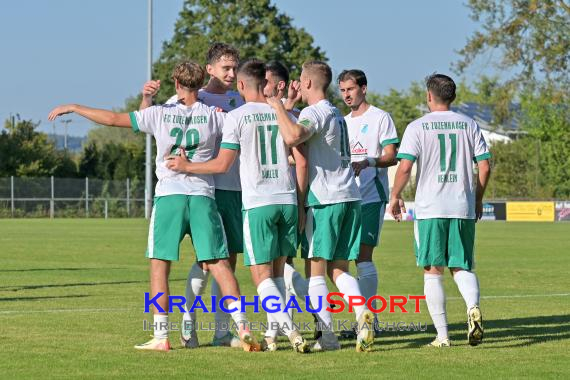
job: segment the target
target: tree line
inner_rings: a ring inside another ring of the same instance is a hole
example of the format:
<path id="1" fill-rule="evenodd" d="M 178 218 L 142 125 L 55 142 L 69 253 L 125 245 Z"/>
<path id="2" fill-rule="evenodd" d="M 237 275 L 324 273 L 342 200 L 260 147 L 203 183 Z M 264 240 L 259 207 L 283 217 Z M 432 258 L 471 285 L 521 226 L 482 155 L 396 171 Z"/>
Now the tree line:
<path id="1" fill-rule="evenodd" d="M 453 64 L 455 73 L 460 76 L 478 57 L 498 49 L 503 56 L 497 67 L 512 74 L 504 79 L 483 76 L 471 85 L 459 81 L 456 103 L 474 102 L 493 108 L 493 125 L 498 126 L 515 116 L 524 134 L 511 143 L 494 143 L 491 148 L 493 172 L 487 195 L 493 198 L 524 198 L 541 199 L 570 197 L 570 98 L 568 91 L 570 78 L 568 62 L 570 54 L 570 9 L 563 0 L 528 1 L 470 0 L 467 5 L 471 11 L 471 17 L 483 24 L 482 31 L 475 32 L 460 53 L 461 59 Z M 238 3 L 227 0 L 186 0 L 175 26 L 175 32 L 171 40 L 164 43 L 160 57 L 153 67 L 153 76 L 163 82 L 156 101 L 162 102 L 175 92 L 169 79 L 174 64 L 185 57 L 191 57 L 204 64 L 208 45 L 215 40 L 236 45 L 243 57 L 280 60 L 290 68 L 292 77 L 299 77 L 301 62 L 310 59 L 328 60 L 324 51 L 314 43 L 312 36 L 302 28 L 293 27 L 291 17 L 282 13 L 268 0 L 245 0 Z M 98 127 L 91 130 L 81 153 L 77 154 L 57 150 L 46 134 L 36 131 L 37 124 L 28 119 L 13 124 L 7 120 L 0 136 L 0 176 L 26 176 L 91 177 L 105 179 L 144 179 L 144 136 L 134 134 L 128 130 Z M 383 94 L 368 92 L 369 102 L 391 113 L 400 137 L 408 123 L 422 115 L 425 102 L 425 88 L 421 82 L 414 82 L 405 90 L 392 89 Z M 330 92 L 331 99 L 344 113 L 348 111 L 333 85 Z M 126 100 L 124 111 L 138 110 L 140 95 Z M 515 110 L 510 106 L 514 103 L 518 104 Z"/>

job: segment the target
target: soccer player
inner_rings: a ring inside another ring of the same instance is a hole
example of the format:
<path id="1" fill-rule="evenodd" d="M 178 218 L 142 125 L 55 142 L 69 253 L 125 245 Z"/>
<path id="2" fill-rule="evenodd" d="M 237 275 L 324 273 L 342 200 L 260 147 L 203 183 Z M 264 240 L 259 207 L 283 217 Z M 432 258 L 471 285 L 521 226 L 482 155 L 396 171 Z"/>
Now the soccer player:
<path id="1" fill-rule="evenodd" d="M 350 164 L 350 149 L 346 124 L 339 110 L 326 99 L 326 92 L 332 80 L 332 71 L 326 63 L 318 61 L 310 61 L 303 64 L 300 80 L 300 89 L 302 100 L 310 105 L 301 111 L 298 123 L 291 121 L 283 104 L 277 97 L 268 98 L 268 102 L 276 110 L 280 132 L 286 144 L 293 147 L 306 141 L 309 174 L 308 187 L 300 190 L 298 197 L 300 209 L 306 204 L 308 208 L 305 226 L 305 235 L 302 246 L 302 256 L 310 262 L 309 294 L 313 307 L 323 306 L 318 313 L 321 322 L 330 328 L 325 328 L 322 335 L 315 344 L 314 350 L 334 350 L 340 348 L 337 337 L 332 330 L 332 315 L 323 304 L 328 292 L 325 276 L 325 272 L 344 295 L 346 301 L 351 296 L 361 296 L 357 281 L 348 272 L 349 261 L 358 258 L 360 237 L 360 196 Z M 356 351 L 369 351 L 373 345 L 374 335 L 372 328 L 374 316 L 364 305 L 355 308 L 359 329 L 356 346 Z"/>
<path id="2" fill-rule="evenodd" d="M 344 70 L 338 77 L 339 90 L 345 103 L 352 111 L 345 116 L 350 144 L 352 165 L 362 200 L 362 214 L 359 256 L 356 261 L 359 287 L 364 297 L 368 299 L 377 294 L 378 284 L 378 273 L 372 259 L 373 250 L 378 245 L 386 207 L 389 195 L 387 168 L 396 164 L 396 151 L 399 141 L 393 120 L 388 113 L 368 103 L 366 99 L 367 85 L 367 79 L 365 73 L 360 70 Z M 377 326 L 377 318 L 375 314 L 375 326 Z M 377 307 L 374 300 L 372 306 Z"/>
<path id="3" fill-rule="evenodd" d="M 289 81 L 289 72 L 283 63 L 276 61 L 270 61 L 266 63 L 266 77 L 267 83 L 264 89 L 264 93 L 266 97 L 274 96 L 285 91 L 288 83 L 289 83 L 289 88 L 286 98 L 282 98 L 285 108 L 296 117 L 298 117 L 300 112 L 294 105 L 300 100 L 300 95 L 297 90 L 297 81 Z"/>
<path id="4" fill-rule="evenodd" d="M 389 209 L 396 220 L 401 220 L 404 204 L 401 194 L 409 179 L 413 164 L 417 161 L 417 169 L 415 207 L 416 219 L 414 227 L 416 260 L 417 265 L 424 268 L 424 288 L 427 306 L 437 332 L 437 338 L 429 345 L 435 347 L 450 347 L 446 314 L 446 301 L 443 283 L 444 268 L 448 267 L 467 306 L 468 330 L 468 343 L 473 346 L 481 343 L 483 336 L 482 316 L 479 306 L 479 286 L 476 274 L 472 272 L 474 261 L 473 255 L 476 220 L 482 217 L 482 200 L 490 174 L 489 150 L 479 127 L 474 120 L 451 111 L 450 106 L 456 96 L 456 85 L 450 77 L 435 73 L 427 78 L 427 103 L 431 112 L 412 122 L 406 128 L 397 157 L 400 161 L 391 195 Z M 473 185 L 473 161 L 478 167 L 476 189 Z"/>
<path id="5" fill-rule="evenodd" d="M 223 295 L 231 295 L 238 300 L 227 304 L 235 323 L 239 326 L 240 336 L 244 349 L 258 346 L 248 328 L 245 313 L 241 312 L 238 283 L 231 269 L 221 221 L 214 199 L 214 181 L 211 175 L 187 175 L 174 172 L 166 167 L 166 157 L 181 151 L 197 162 L 206 161 L 213 157 L 216 146 L 216 131 L 221 128 L 221 118 L 213 109 L 197 101 L 198 91 L 204 80 L 204 70 L 195 62 L 182 62 L 175 67 L 173 77 L 179 101 L 175 104 L 152 106 L 141 111 L 122 113 L 94 109 L 74 104 L 57 107 L 49 115 L 49 120 L 54 120 L 57 116 L 73 112 L 99 124 L 127 128 L 153 135 L 157 143 L 156 172 L 158 180 L 155 191 L 155 199 L 149 229 L 148 247 L 146 255 L 150 260 L 151 299 L 163 292 L 157 301 L 161 309 L 153 305 L 155 329 L 153 340 L 134 347 L 138 349 L 164 351 L 170 350 L 168 335 L 168 279 L 171 262 L 179 260 L 179 243 L 187 233 L 191 234 L 198 261 L 206 264 L 221 286 Z"/>
<path id="6" fill-rule="evenodd" d="M 276 114 L 266 101 L 263 91 L 266 83 L 264 62 L 253 59 L 240 64 L 237 74 L 237 84 L 238 90 L 248 103 L 228 113 L 223 130 L 223 137 L 220 151 L 217 157 L 210 161 L 201 163 L 189 162 L 184 155 L 173 158 L 167 165 L 174 170 L 189 173 L 202 174 L 227 172 L 240 153 L 240 172 L 242 191 L 244 228 L 245 265 L 249 266 L 254 283 L 262 300 L 274 296 L 280 306 L 280 311 L 270 314 L 269 320 L 277 322 L 282 330 L 288 337 L 294 349 L 299 352 L 308 352 L 308 345 L 299 332 L 293 329 L 291 318 L 285 310 L 285 285 L 283 279 L 284 264 L 287 257 L 295 255 L 297 247 L 297 228 L 298 212 L 295 182 L 291 173 L 288 162 L 289 151 L 278 131 Z M 277 347 L 273 337 L 268 337 L 264 345 L 268 351 L 275 351 Z M 304 158 L 293 151 L 299 161 Z"/>
<path id="7" fill-rule="evenodd" d="M 206 55 L 206 71 L 211 76 L 206 86 L 198 91 L 198 100 L 206 105 L 218 107 L 226 112 L 236 109 L 244 103 L 238 92 L 232 90 L 236 77 L 236 71 L 239 60 L 239 53 L 237 49 L 227 44 L 221 43 L 212 43 Z M 230 263 L 234 272 L 238 253 L 243 252 L 242 220 L 241 209 L 241 193 L 238 159 L 228 172 L 214 175 L 215 189 L 215 200 L 222 219 L 230 256 Z M 197 295 L 203 294 L 209 277 L 207 268 L 195 263 L 189 271 L 185 295 L 188 304 L 191 306 Z M 219 308 L 215 311 L 215 331 L 212 344 L 216 346 L 242 347 L 240 341 L 227 329 L 220 328 L 229 324 L 229 315 Z M 151 105 L 153 96 L 157 93 L 160 86 L 160 81 L 150 81 L 145 84 L 143 91 L 142 109 Z M 199 344 L 195 330 L 184 328 L 181 332 L 181 340 L 186 348 L 196 348 Z M 184 327 L 196 326 L 196 314 L 187 312 L 183 317 Z M 212 294 L 221 297 L 220 289 L 216 281 L 212 281 Z M 219 133 L 215 154 L 217 154 L 222 137 Z M 176 95 L 170 98 L 166 103 L 175 103 L 178 99 Z"/>

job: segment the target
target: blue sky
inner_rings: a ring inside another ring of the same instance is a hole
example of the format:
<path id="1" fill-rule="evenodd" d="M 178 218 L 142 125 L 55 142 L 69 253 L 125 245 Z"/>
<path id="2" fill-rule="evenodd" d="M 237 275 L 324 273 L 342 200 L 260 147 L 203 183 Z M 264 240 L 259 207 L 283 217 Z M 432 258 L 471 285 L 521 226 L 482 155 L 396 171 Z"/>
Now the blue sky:
<path id="1" fill-rule="evenodd" d="M 40 130 L 51 132 L 52 124 L 47 122 L 47 112 L 57 104 L 73 102 L 106 109 L 123 106 L 125 98 L 138 93 L 146 78 L 147 32 L 147 0 L 102 0 L 92 1 L 58 0 L 44 1 L 20 0 L 4 3 L 0 25 L 0 49 L 2 56 L 0 63 L 3 90 L 0 94 L 0 119 L 4 120 L 16 112 L 23 118 L 41 122 Z M 295 26 L 304 28 L 313 35 L 316 44 L 326 52 L 335 73 L 347 68 L 361 68 L 367 73 L 370 89 L 377 92 L 386 92 L 389 88 L 406 89 L 412 81 L 421 79 L 434 71 L 450 73 L 450 64 L 458 59 L 456 51 L 460 49 L 478 25 L 469 18 L 469 11 L 460 0 L 407 0 L 395 1 L 353 0 L 349 2 L 337 0 L 273 0 L 279 9 L 293 17 Z M 154 0 L 154 58 L 158 57 L 162 42 L 172 37 L 175 22 L 184 0 Z M 83 135 L 92 124 L 74 115 L 70 130 L 70 135 Z M 467 71 L 466 79 L 470 80 L 490 70 L 489 63 L 483 62 Z M 63 124 L 55 122 L 56 132 L 63 133 Z"/>

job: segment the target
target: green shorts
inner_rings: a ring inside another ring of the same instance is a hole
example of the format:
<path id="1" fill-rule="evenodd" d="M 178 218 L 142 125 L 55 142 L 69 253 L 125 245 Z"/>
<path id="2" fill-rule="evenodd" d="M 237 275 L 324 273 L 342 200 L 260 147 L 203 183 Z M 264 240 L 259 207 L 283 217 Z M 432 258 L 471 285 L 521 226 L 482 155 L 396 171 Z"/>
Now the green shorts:
<path id="1" fill-rule="evenodd" d="M 361 228 L 361 236 L 360 243 L 374 247 L 378 246 L 382 225 L 383 225 L 386 203 L 384 202 L 375 202 L 373 203 L 363 204 L 361 207 L 362 211 Z"/>
<path id="2" fill-rule="evenodd" d="M 475 219 L 469 219 L 439 218 L 418 220 L 414 221 L 415 250 L 417 265 L 422 267 L 431 266 L 439 266 L 453 268 L 461 268 L 465 270 L 472 270 L 474 263 Z"/>
<path id="3" fill-rule="evenodd" d="M 356 260 L 359 254 L 361 215 L 361 204 L 359 200 L 352 202 L 344 202 L 335 204 L 312 206 L 308 208 L 304 234 L 302 244 L 302 258 L 308 258 L 319 257 L 329 261 L 338 260 Z"/>
<path id="4" fill-rule="evenodd" d="M 215 199 L 218 210 L 221 216 L 226 236 L 228 249 L 231 254 L 243 252 L 243 232 L 242 209 L 242 195 L 241 191 L 217 190 L 215 192 Z"/>
<path id="5" fill-rule="evenodd" d="M 297 231 L 298 213 L 296 205 L 287 204 L 285 205 L 270 205 L 258 207 L 243 211 L 244 261 L 245 265 L 248 266 L 269 263 L 279 257 L 286 256 L 294 257 L 296 255 L 297 239 Z"/>
<path id="6" fill-rule="evenodd" d="M 149 228 L 148 245 L 145 257 L 171 261 L 179 261 L 179 244 L 187 233 L 191 235 L 198 262 L 203 261 L 228 258 L 228 253 L 221 218 L 217 211 L 216 203 L 213 199 L 205 196 L 191 195 L 170 195 L 166 196 L 155 197 Z"/>

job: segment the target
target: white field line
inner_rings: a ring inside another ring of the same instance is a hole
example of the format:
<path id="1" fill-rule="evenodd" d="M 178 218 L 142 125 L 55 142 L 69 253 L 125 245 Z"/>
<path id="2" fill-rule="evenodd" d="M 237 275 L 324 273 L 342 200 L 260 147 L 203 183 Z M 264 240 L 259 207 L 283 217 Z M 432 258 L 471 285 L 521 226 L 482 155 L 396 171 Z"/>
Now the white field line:
<path id="1" fill-rule="evenodd" d="M 140 310 L 140 308 L 80 308 L 76 309 L 56 309 L 34 310 L 28 311 L 16 310 L 0 311 L 0 315 L 21 314 L 52 313 L 64 313 L 68 312 L 77 313 L 106 312 L 123 312 Z M 521 298 L 533 298 L 556 297 L 565 297 L 570 296 L 570 293 L 557 293 L 553 294 L 539 294 L 517 295 L 506 295 L 484 296 L 479 297 L 482 299 L 498 299 Z M 462 300 L 462 297 L 447 297 L 448 300 Z M 206 305 L 210 311 L 211 305 Z"/>

